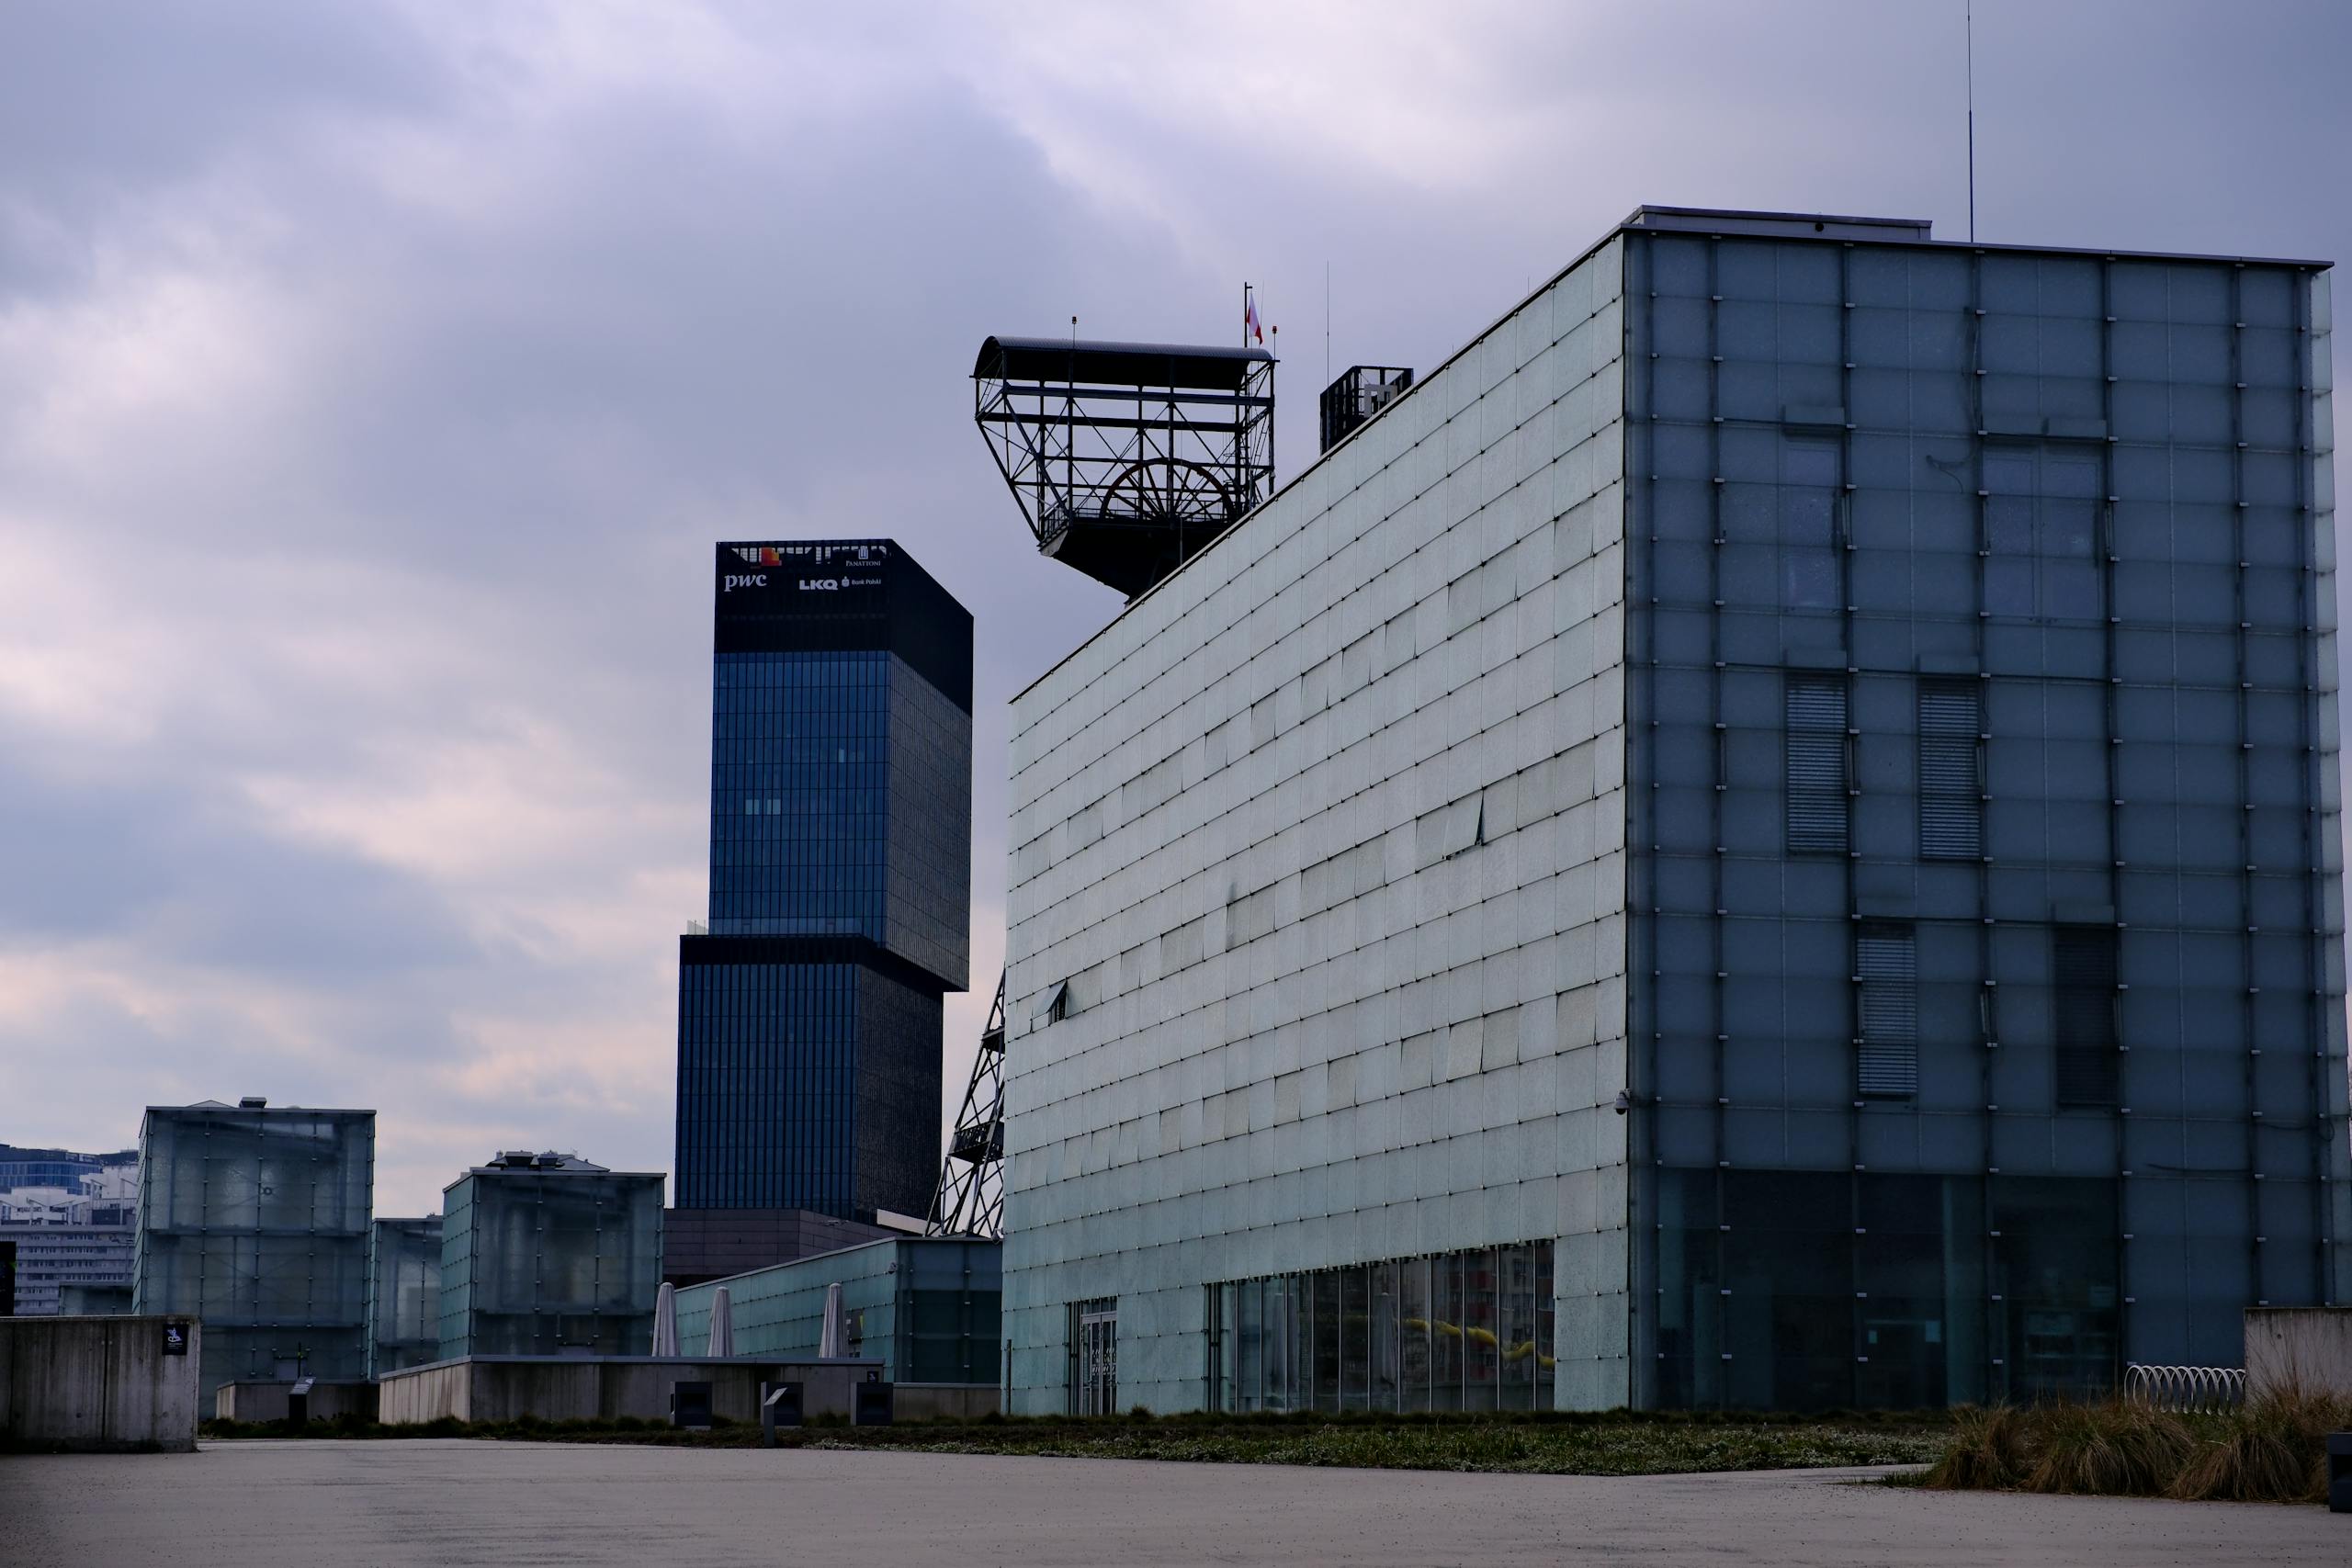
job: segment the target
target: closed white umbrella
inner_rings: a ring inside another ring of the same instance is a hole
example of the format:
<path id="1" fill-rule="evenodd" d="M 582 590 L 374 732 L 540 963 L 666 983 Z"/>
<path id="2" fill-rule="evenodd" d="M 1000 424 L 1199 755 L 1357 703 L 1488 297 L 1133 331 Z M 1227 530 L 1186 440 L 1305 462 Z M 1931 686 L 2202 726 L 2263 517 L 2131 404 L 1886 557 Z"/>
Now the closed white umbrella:
<path id="1" fill-rule="evenodd" d="M 844 1325 L 841 1283 L 833 1282 L 828 1285 L 819 1349 L 819 1359 L 841 1359 L 844 1354 Z"/>
<path id="2" fill-rule="evenodd" d="M 674 1357 L 679 1354 L 677 1330 L 675 1288 L 671 1282 L 663 1281 L 658 1291 L 651 1342 L 650 1354 L 656 1357 Z"/>
<path id="3" fill-rule="evenodd" d="M 729 1289 L 722 1285 L 715 1289 L 710 1311 L 707 1354 L 712 1359 L 729 1359 L 734 1355 L 732 1340 L 731 1301 Z"/>

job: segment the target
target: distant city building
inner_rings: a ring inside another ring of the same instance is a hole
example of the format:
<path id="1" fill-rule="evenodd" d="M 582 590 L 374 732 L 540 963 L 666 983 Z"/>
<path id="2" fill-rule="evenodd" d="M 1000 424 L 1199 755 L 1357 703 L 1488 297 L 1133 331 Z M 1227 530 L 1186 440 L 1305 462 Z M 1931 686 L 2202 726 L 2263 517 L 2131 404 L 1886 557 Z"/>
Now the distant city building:
<path id="1" fill-rule="evenodd" d="M 377 1219 L 371 1224 L 367 1319 L 369 1325 L 368 1374 L 371 1379 L 390 1371 L 438 1359 L 444 1218 L 440 1214 L 415 1218 Z"/>
<path id="2" fill-rule="evenodd" d="M 368 1266 L 374 1167 L 375 1111 L 278 1107 L 253 1096 L 233 1106 L 209 1100 L 184 1107 L 150 1106 L 142 1122 L 133 1310 L 202 1319 L 200 1387 L 208 1392 L 222 1382 L 309 1375 L 333 1381 L 362 1378 L 366 1371 Z"/>
<path id="3" fill-rule="evenodd" d="M 2324 263 L 1934 242 L 1924 222 L 1645 208 L 1403 391 L 1012 700 L 1004 1301 L 1012 1410 L 1931 1406 L 2112 1392 L 2126 1363 L 2240 1365 L 2244 1309 L 2351 1302 L 2329 286 Z"/>
<path id="4" fill-rule="evenodd" d="M 663 1174 L 613 1171 L 572 1156 L 510 1152 L 468 1172 L 444 1190 L 437 1359 L 491 1355 L 643 1355 L 649 1353 L 656 1298 L 662 1280 Z"/>
<path id="5" fill-rule="evenodd" d="M 57 1149 L 27 1149 L 0 1145 L 0 1235 L 17 1242 L 14 1313 L 24 1316 L 71 1311 L 64 1293 L 74 1288 L 126 1287 L 130 1281 L 138 1183 L 136 1151 L 90 1156 Z"/>
<path id="6" fill-rule="evenodd" d="M 967 986 L 972 671 L 971 616 L 891 541 L 719 544 L 714 575 L 714 708 L 707 928 L 682 938 L 675 1196 L 666 1276 L 688 1283 L 880 1234 L 888 1215 L 923 1216 L 939 1170 L 943 993 Z"/>
<path id="7" fill-rule="evenodd" d="M 0 1144 L 0 1191 L 21 1187 L 52 1187 L 79 1191 L 80 1179 L 119 1167 L 136 1168 L 136 1149 L 93 1155 L 55 1148 L 38 1148 Z"/>

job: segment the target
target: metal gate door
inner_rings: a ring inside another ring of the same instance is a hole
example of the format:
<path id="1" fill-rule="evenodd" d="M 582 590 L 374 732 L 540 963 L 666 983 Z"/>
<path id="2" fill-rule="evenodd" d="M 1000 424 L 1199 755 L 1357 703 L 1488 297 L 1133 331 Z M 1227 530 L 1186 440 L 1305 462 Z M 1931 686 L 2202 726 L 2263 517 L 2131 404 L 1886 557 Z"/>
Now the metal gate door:
<path id="1" fill-rule="evenodd" d="M 1086 1306 L 1079 1312 L 1078 1414 L 1089 1416 L 1115 1414 L 1116 1410 L 1117 1314 L 1115 1304 Z"/>

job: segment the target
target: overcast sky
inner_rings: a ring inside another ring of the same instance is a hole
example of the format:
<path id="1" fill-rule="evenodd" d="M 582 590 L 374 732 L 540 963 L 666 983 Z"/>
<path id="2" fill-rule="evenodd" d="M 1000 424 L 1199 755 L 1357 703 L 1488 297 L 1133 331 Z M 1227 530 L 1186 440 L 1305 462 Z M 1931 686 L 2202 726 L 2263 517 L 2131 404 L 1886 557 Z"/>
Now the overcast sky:
<path id="1" fill-rule="evenodd" d="M 619 1168 L 669 1168 L 678 931 L 704 911 L 711 541 L 718 537 L 895 536 L 977 615 L 974 993 L 949 1000 L 951 1111 L 1001 956 L 1005 700 L 1117 611 L 1113 593 L 1037 556 L 969 421 L 971 359 L 990 332 L 1231 342 L 1246 278 L 1281 334 L 1281 474 L 1310 460 L 1330 272 L 1329 363 L 1435 364 L 1643 201 L 1932 218 L 1944 238 L 1966 234 L 1962 4 L 1131 5 L 274 4 L 0 0 L 0 1141 L 108 1149 L 134 1140 L 143 1104 L 242 1096 L 379 1110 L 378 1212 L 435 1212 L 446 1181 L 501 1146 L 565 1147 Z M 2352 6 L 1981 0 L 1976 8 L 1979 234 L 1995 241 L 2335 258 L 2352 252 L 2345 173 Z"/>

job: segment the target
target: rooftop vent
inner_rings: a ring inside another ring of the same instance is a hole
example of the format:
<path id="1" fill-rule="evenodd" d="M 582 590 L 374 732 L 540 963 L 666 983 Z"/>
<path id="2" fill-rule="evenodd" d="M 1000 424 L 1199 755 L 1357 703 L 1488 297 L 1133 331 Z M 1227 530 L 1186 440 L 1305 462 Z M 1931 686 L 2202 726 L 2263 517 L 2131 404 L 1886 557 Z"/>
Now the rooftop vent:
<path id="1" fill-rule="evenodd" d="M 492 1163 L 508 1168 L 526 1168 L 534 1163 L 536 1156 L 530 1150 L 510 1150 L 502 1152 Z"/>
<path id="2" fill-rule="evenodd" d="M 1385 409 L 1414 383 L 1410 367 L 1361 366 L 1351 367 L 1322 391 L 1320 400 L 1320 451 L 1327 452 Z"/>
<path id="3" fill-rule="evenodd" d="M 266 1097 L 257 1096 L 246 1096 L 240 1099 L 239 1108 L 256 1110 L 266 1108 L 268 1102 Z"/>
<path id="4" fill-rule="evenodd" d="M 1264 350 L 990 336 L 981 346 L 975 365 L 976 422 L 1044 553 L 1134 598 L 1151 587 L 1232 525 L 1272 489 L 1273 357 Z"/>

